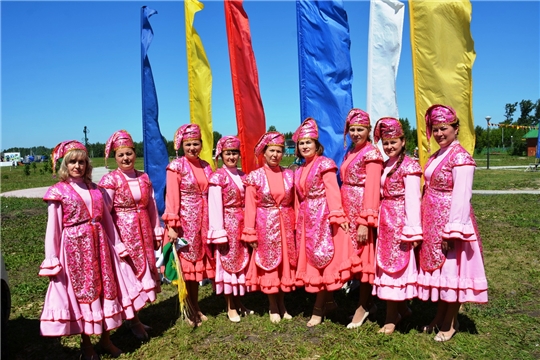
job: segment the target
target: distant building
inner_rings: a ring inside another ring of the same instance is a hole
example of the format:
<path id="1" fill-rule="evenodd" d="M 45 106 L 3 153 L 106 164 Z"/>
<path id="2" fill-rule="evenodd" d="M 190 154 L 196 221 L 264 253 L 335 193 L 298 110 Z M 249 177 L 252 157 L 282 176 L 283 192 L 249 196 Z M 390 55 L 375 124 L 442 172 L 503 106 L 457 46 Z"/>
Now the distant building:
<path id="1" fill-rule="evenodd" d="M 533 129 L 526 133 L 521 139 L 525 139 L 526 143 L 527 151 L 527 156 L 533 157 L 536 156 L 537 147 L 538 141 L 538 129 Z"/>

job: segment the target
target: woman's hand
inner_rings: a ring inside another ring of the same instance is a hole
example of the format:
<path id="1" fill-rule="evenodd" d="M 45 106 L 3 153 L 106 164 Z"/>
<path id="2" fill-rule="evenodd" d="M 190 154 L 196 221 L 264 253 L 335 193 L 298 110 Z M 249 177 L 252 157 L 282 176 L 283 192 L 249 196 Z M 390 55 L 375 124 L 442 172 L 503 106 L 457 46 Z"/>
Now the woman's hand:
<path id="1" fill-rule="evenodd" d="M 347 222 L 343 222 L 345 223 L 341 223 L 340 226 L 345 232 L 348 232 L 349 230 L 349 223 Z"/>
<path id="2" fill-rule="evenodd" d="M 449 250 L 453 250 L 455 246 L 453 239 L 446 239 L 448 240 L 443 240 L 441 244 L 442 251 L 445 252 Z"/>
<path id="3" fill-rule="evenodd" d="M 168 236 L 170 240 L 170 241 L 174 243 L 178 237 L 178 230 L 177 232 L 175 228 L 169 227 L 168 230 Z"/>
<path id="4" fill-rule="evenodd" d="M 364 225 L 359 225 L 357 229 L 357 239 L 358 243 L 363 244 L 367 242 L 368 238 L 368 227 Z"/>
<path id="5" fill-rule="evenodd" d="M 420 241 L 415 241 L 412 243 L 412 247 L 413 249 L 416 248 L 419 244 L 420 246 Z"/>
<path id="6" fill-rule="evenodd" d="M 248 244 L 252 247 L 250 248 L 256 249 L 258 248 L 258 244 L 255 240 L 255 242 L 251 242 Z"/>

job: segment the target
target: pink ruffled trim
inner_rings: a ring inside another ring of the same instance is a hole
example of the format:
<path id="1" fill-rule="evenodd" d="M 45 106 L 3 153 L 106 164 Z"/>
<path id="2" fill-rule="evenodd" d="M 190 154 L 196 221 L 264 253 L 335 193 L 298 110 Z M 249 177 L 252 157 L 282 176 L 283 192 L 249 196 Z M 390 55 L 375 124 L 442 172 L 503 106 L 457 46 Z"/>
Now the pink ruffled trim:
<path id="1" fill-rule="evenodd" d="M 162 216 L 163 221 L 169 226 L 178 228 L 181 227 L 181 224 L 179 215 L 177 214 L 164 213 Z"/>
<path id="2" fill-rule="evenodd" d="M 155 228 L 154 229 L 154 234 L 155 240 L 161 241 L 163 238 L 165 232 L 163 228 L 160 226 Z"/>
<path id="3" fill-rule="evenodd" d="M 331 224 L 335 224 L 340 225 L 343 223 L 349 222 L 348 218 L 347 217 L 342 209 L 338 209 L 340 210 L 334 210 L 329 213 L 329 217 L 328 218 Z"/>
<path id="4" fill-rule="evenodd" d="M 241 239 L 242 241 L 247 242 L 254 242 L 258 241 L 256 230 L 253 228 L 244 228 L 242 232 Z"/>
<path id="5" fill-rule="evenodd" d="M 366 210 L 362 210 L 360 214 L 359 218 L 357 218 L 357 222 L 358 224 L 372 227 L 377 227 L 378 225 L 378 210 L 368 209 Z"/>
<path id="6" fill-rule="evenodd" d="M 54 257 L 49 259 L 44 259 L 41 265 L 40 266 L 39 276 L 53 276 L 58 274 L 62 268 L 58 258 Z"/>
<path id="7" fill-rule="evenodd" d="M 125 257 L 129 255 L 126 248 L 124 244 L 120 242 L 119 244 L 114 245 L 115 250 L 119 257 Z"/>
<path id="8" fill-rule="evenodd" d="M 471 224 L 451 223 L 447 223 L 443 231 L 442 237 L 445 239 L 459 239 L 465 241 L 473 241 L 477 240 L 473 225 Z"/>
<path id="9" fill-rule="evenodd" d="M 219 230 L 210 230 L 209 229 L 207 239 L 208 237 L 208 243 L 217 244 L 223 244 L 228 243 L 227 233 L 225 229 L 221 229 Z"/>
<path id="10" fill-rule="evenodd" d="M 423 240 L 423 231 L 421 226 L 404 226 L 402 230 L 402 234 L 400 238 L 401 241 L 419 241 Z"/>

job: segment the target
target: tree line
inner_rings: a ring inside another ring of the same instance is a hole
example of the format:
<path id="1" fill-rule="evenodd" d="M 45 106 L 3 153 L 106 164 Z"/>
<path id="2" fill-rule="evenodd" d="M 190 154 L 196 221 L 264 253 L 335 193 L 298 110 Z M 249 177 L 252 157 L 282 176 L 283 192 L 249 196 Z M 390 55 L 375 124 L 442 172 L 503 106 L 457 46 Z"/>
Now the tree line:
<path id="1" fill-rule="evenodd" d="M 490 128 L 488 142 L 487 129 L 478 125 L 475 128 L 476 141 L 475 146 L 475 151 L 480 152 L 489 145 L 490 148 L 508 148 L 511 155 L 526 155 L 526 145 L 522 138 L 529 130 L 524 128 L 519 128 L 516 126 L 538 126 L 540 122 L 540 98 L 535 102 L 528 100 L 523 100 L 519 102 L 505 104 L 505 113 L 501 116 L 502 121 L 498 121 L 495 115 L 491 120 L 492 124 L 512 125 L 517 127 L 506 127 Z M 400 118 L 405 135 L 407 152 L 412 153 L 417 145 L 417 137 L 416 128 L 413 128 L 407 118 Z M 10 152 L 20 152 L 21 157 L 29 155 L 45 155 L 49 156 L 53 149 L 42 146 L 28 148 L 12 148 L 6 149 L 1 153 Z M 88 150 L 90 157 L 104 157 L 105 143 L 96 142 L 85 144 Z M 163 138 L 167 147 L 168 156 L 172 157 L 176 155 L 173 142 Z M 143 157 L 144 149 L 142 140 L 141 142 L 134 142 L 137 157 Z M 214 141 L 213 148 L 215 148 L 217 141 L 223 136 L 219 132 L 213 131 Z M 292 139 L 293 132 L 285 132 L 284 134 L 286 139 Z M 268 131 L 277 131 L 276 127 L 272 125 L 268 127 Z M 520 113 L 519 117 L 514 117 L 519 106 Z"/>

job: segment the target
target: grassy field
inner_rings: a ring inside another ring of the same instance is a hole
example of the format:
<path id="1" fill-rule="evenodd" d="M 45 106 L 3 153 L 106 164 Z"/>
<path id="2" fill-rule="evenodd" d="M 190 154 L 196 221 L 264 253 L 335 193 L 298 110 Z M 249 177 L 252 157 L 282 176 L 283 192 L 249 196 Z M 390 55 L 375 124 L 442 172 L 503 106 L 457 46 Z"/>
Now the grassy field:
<path id="1" fill-rule="evenodd" d="M 375 322 L 369 322 L 357 330 L 345 329 L 357 301 L 358 293 L 336 292 L 336 299 L 340 308 L 320 326 L 310 329 L 305 326 L 315 298 L 300 289 L 286 296 L 289 311 L 294 315 L 294 320 L 274 325 L 269 322 L 266 297 L 258 293 L 248 294 L 243 302 L 256 311 L 256 315 L 245 318 L 238 324 L 233 324 L 226 318 L 224 300 L 212 294 L 211 286 L 203 287 L 200 294 L 201 307 L 209 316 L 210 320 L 197 329 L 190 328 L 178 318 L 176 291 L 172 286 L 165 285 L 158 301 L 142 310 L 140 314 L 143 321 L 153 327 L 150 341 L 142 344 L 135 340 L 127 328 L 122 327 L 112 333 L 113 341 L 127 353 L 122 358 L 141 359 L 208 359 L 212 358 L 251 359 L 273 358 L 278 359 L 450 359 L 539 359 L 540 352 L 540 195 L 508 195 L 486 196 L 474 195 L 473 201 L 483 241 L 486 270 L 489 283 L 490 302 L 486 305 L 465 304 L 459 316 L 461 330 L 451 342 L 442 344 L 432 341 L 433 335 L 422 334 L 417 330 L 433 317 L 435 309 L 433 304 L 414 301 L 410 304 L 415 316 L 401 324 L 399 331 L 391 336 L 376 334 L 384 319 L 385 302 L 377 301 L 379 311 Z M 2 334 L 3 359 L 72 359 L 77 357 L 79 337 L 45 338 L 39 336 L 39 317 L 48 280 L 36 276 L 43 257 L 43 242 L 46 218 L 46 206 L 40 199 L 2 198 L 2 251 L 5 257 L 11 283 L 13 308 L 7 331 Z"/>
<path id="2" fill-rule="evenodd" d="M 314 302 L 314 296 L 300 289 L 286 295 L 286 302 L 293 319 L 276 325 L 269 323 L 267 298 L 259 293 L 248 294 L 243 302 L 257 313 L 235 324 L 227 320 L 223 298 L 215 296 L 208 285 L 201 288 L 199 304 L 210 320 L 197 329 L 192 329 L 179 319 L 176 292 L 173 286 L 164 285 L 158 301 L 140 311 L 141 320 L 152 327 L 150 342 L 139 343 L 125 326 L 112 332 L 112 340 L 126 352 L 121 358 L 130 359 L 400 359 L 540 359 L 540 195 L 473 195 L 473 203 L 483 242 L 486 273 L 489 283 L 489 303 L 485 305 L 465 304 L 459 314 L 461 330 L 449 343 L 435 343 L 431 336 L 417 331 L 434 316 L 435 305 L 414 300 L 410 305 L 415 314 L 399 326 L 399 331 L 390 336 L 376 334 L 384 321 L 385 303 L 377 300 L 378 312 L 375 321 L 369 321 L 359 329 L 349 330 L 345 327 L 357 303 L 358 293 L 335 292 L 339 309 L 319 326 L 310 329 L 305 326 Z M 79 337 L 47 338 L 39 336 L 39 317 L 49 280 L 36 276 L 44 254 L 43 242 L 46 222 L 46 205 L 41 199 L 1 198 L 1 247 L 9 274 L 12 294 L 12 312 L 7 331 L 2 333 L 2 359 L 78 359 Z M 501 188 L 538 188 L 539 173 L 491 170 L 476 172 L 475 186 Z M 18 167 L 10 172 L 2 170 L 2 192 L 7 191 L 4 185 L 8 182 L 13 189 L 21 188 L 28 177 L 40 177 L 39 171 L 26 177 Z"/>

